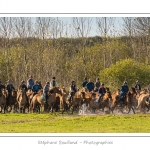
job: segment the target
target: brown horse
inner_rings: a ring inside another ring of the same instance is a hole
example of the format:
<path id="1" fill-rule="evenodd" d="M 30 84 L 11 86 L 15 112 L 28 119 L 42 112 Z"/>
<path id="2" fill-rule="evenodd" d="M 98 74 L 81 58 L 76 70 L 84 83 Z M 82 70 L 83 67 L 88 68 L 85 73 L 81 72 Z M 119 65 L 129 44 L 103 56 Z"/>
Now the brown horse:
<path id="1" fill-rule="evenodd" d="M 30 112 L 37 112 L 37 110 L 40 114 L 40 111 L 44 105 L 44 102 L 41 97 L 43 93 L 43 90 L 39 90 L 37 94 L 35 95 L 34 96 L 31 101 L 30 104 Z M 41 108 L 41 109 L 40 110 L 40 108 Z"/>
<path id="2" fill-rule="evenodd" d="M 30 104 L 33 97 L 33 93 L 34 94 L 30 88 L 26 93 L 27 97 L 28 97 L 29 103 Z"/>
<path id="3" fill-rule="evenodd" d="M 65 111 L 69 114 L 73 114 L 74 111 L 78 111 L 80 106 L 81 106 L 82 98 L 82 94 L 81 90 L 77 91 L 73 97 L 73 100 L 71 102 L 68 100 L 69 92 L 66 91 L 64 87 L 61 89 L 62 95 L 60 99 L 60 107 L 62 111 L 62 115 Z"/>
<path id="4" fill-rule="evenodd" d="M 25 89 L 20 89 L 18 92 L 19 98 L 18 99 L 19 111 L 25 113 L 25 109 L 27 108 L 29 113 L 29 103 L 26 93 Z"/>
<path id="5" fill-rule="evenodd" d="M 60 95 L 61 96 L 62 96 L 62 92 L 61 91 L 58 87 L 55 87 L 49 90 L 49 95 L 48 93 L 49 96 L 47 100 L 48 108 L 48 112 L 51 108 L 51 112 L 53 112 L 54 107 L 57 102 L 58 99 L 55 97 L 58 97 Z M 57 95 L 57 94 L 58 94 L 58 95 Z"/>
<path id="6" fill-rule="evenodd" d="M 0 113 L 4 112 L 5 114 L 6 106 L 6 101 L 7 93 L 5 89 L 2 89 L 2 91 L 0 91 Z"/>
<path id="7" fill-rule="evenodd" d="M 17 90 L 12 90 L 12 91 L 7 103 L 6 104 L 6 110 L 9 112 L 13 111 L 12 110 L 12 108 L 14 112 L 17 112 L 18 105 L 17 98 Z M 8 93 L 7 92 L 7 94 L 8 94 Z"/>
<path id="8" fill-rule="evenodd" d="M 149 99 L 149 94 L 147 93 L 144 93 L 140 94 L 140 95 L 138 99 L 138 104 L 137 109 L 141 110 L 139 111 L 145 113 L 145 109 L 147 106 L 148 110 L 146 111 L 149 111 L 149 102 L 147 102 L 147 99 Z"/>
<path id="9" fill-rule="evenodd" d="M 105 92 L 104 97 L 103 95 L 100 101 L 99 98 L 96 98 L 96 94 L 91 95 L 95 97 L 92 97 L 91 102 L 90 100 L 90 105 L 91 111 L 95 113 L 96 110 L 102 109 L 102 112 L 104 112 L 104 108 L 106 108 L 110 109 L 110 104 L 112 97 L 112 95 L 109 89 L 109 88 L 106 87 L 106 94 Z"/>
<path id="10" fill-rule="evenodd" d="M 119 89 L 113 94 L 112 95 L 112 103 L 110 107 L 111 112 L 113 113 L 113 112 L 115 108 L 119 108 L 122 113 L 123 113 L 123 109 L 126 109 L 124 108 L 128 109 L 128 112 L 129 114 L 132 108 L 134 115 L 135 113 L 134 108 L 134 104 L 136 100 L 136 96 L 137 94 L 135 88 L 131 87 L 129 91 L 125 96 L 124 100 L 125 102 L 125 104 L 122 103 L 122 101 L 119 101 L 120 90 Z"/>

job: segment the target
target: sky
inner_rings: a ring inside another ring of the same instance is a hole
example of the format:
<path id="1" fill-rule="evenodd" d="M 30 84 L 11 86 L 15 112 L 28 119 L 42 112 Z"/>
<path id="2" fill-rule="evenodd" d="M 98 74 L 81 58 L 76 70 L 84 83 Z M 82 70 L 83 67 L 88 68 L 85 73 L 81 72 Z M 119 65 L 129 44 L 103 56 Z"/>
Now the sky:
<path id="1" fill-rule="evenodd" d="M 98 31 L 96 20 L 96 17 L 92 17 L 92 26 L 91 31 L 89 35 L 90 36 L 95 36 L 100 34 Z M 123 22 L 123 21 L 122 17 L 111 17 L 114 18 L 114 29 L 119 31 L 120 30 L 121 30 L 120 26 Z M 63 22 L 67 24 L 71 24 L 72 20 L 72 17 L 58 17 L 59 19 L 63 21 Z M 120 33 L 121 35 L 121 32 Z"/>

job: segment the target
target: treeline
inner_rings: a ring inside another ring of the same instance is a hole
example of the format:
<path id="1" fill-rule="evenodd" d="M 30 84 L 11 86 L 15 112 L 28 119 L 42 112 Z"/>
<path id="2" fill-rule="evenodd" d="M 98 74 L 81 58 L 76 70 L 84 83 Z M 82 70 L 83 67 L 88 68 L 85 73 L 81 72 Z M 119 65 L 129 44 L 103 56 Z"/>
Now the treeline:
<path id="1" fill-rule="evenodd" d="M 143 85 L 146 86 L 146 81 L 149 82 L 149 76 L 142 74 L 141 75 L 142 70 L 137 73 L 141 74 L 138 78 L 136 72 L 133 76 L 135 69 L 129 71 L 128 67 L 130 68 L 131 64 L 123 71 L 126 76 L 122 76 L 122 71 L 114 72 L 113 78 L 111 75 L 111 71 L 105 71 L 115 65 L 120 61 L 131 59 L 133 64 L 137 62 L 143 65 L 144 64 L 146 70 L 149 70 L 150 61 L 149 32 L 150 30 L 148 22 L 149 18 L 123 18 L 124 22 L 122 30 L 125 34 L 122 36 L 112 31 L 111 26 L 114 24 L 111 24 L 112 18 L 97 18 L 98 29 L 100 29 L 101 36 L 89 37 L 90 25 L 90 18 L 73 18 L 72 31 L 70 36 L 63 36 L 71 30 L 64 29 L 64 24 L 56 18 L 34 18 L 36 25 L 32 26 L 33 22 L 32 18 L 0 18 L 0 79 L 4 82 L 10 79 L 16 87 L 19 85 L 21 80 L 26 80 L 31 73 L 35 79 L 40 81 L 44 84 L 54 76 L 55 76 L 60 86 L 68 87 L 71 81 L 75 80 L 79 88 L 84 77 L 91 78 L 94 82 L 97 76 L 108 86 L 115 87 L 119 86 L 125 79 L 129 80 L 131 85 L 137 80 L 143 80 Z M 102 24 L 104 19 L 106 21 L 104 25 Z M 140 64 L 135 66 L 140 68 Z M 111 83 L 110 82 L 109 78 L 111 79 Z M 129 79 L 130 76 L 132 80 Z"/>

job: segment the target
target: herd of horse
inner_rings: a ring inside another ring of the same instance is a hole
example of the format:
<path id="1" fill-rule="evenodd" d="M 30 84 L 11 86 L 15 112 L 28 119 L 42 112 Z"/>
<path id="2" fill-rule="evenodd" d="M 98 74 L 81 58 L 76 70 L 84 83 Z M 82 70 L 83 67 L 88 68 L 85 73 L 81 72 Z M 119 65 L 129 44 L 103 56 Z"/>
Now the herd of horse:
<path id="1" fill-rule="evenodd" d="M 149 98 L 149 93 L 144 89 L 140 91 L 135 89 L 136 88 L 131 87 L 128 93 L 127 92 L 124 98 L 124 104 L 123 102 L 119 100 L 119 96 L 120 90 L 118 89 L 114 92 L 112 94 L 108 87 L 107 89 L 106 87 L 106 92 L 104 96 L 102 97 L 100 101 L 97 101 L 98 97 L 98 92 L 88 92 L 86 88 L 77 91 L 73 97 L 74 98 L 70 101 L 68 100 L 69 94 L 65 88 L 53 87 L 55 88 L 50 89 L 48 93 L 48 96 L 47 101 L 43 100 L 42 95 L 43 95 L 43 91 L 42 89 L 36 94 L 33 93 L 32 90 L 28 90 L 27 92 L 23 89 L 13 90 L 8 100 L 6 100 L 8 92 L 4 88 L 0 93 L 0 112 L 3 113 L 11 113 L 9 112 L 18 113 L 16 112 L 23 113 L 30 113 L 34 112 L 38 113 L 45 112 L 49 113 L 52 112 L 56 112 L 58 111 L 62 113 L 67 112 L 68 114 L 72 114 L 75 112 L 80 112 L 78 111 L 82 109 L 83 104 L 86 105 L 87 109 L 86 109 L 88 112 L 95 113 L 98 111 L 106 112 L 107 109 L 107 113 L 114 113 L 114 111 L 120 111 L 123 113 L 130 113 L 132 109 L 134 115 L 138 109 L 141 112 L 146 113 L 148 110 L 149 112 L 150 104 L 148 100 Z"/>

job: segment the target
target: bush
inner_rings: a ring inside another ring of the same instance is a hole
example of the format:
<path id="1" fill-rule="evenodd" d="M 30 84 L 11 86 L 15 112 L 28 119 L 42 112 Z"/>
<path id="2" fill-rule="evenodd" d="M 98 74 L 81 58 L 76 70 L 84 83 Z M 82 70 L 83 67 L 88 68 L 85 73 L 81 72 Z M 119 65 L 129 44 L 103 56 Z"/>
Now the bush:
<path id="1" fill-rule="evenodd" d="M 104 82 L 106 86 L 108 86 L 113 90 L 121 86 L 125 80 L 128 82 L 129 87 L 134 86 L 135 86 L 136 79 L 137 80 L 139 80 L 142 87 L 147 87 L 150 81 L 150 66 L 148 65 L 143 64 L 145 63 L 140 63 L 135 61 L 131 59 L 127 59 L 119 61 L 117 63 L 113 65 L 109 68 L 107 68 L 100 72 L 100 76 L 101 82 Z"/>

